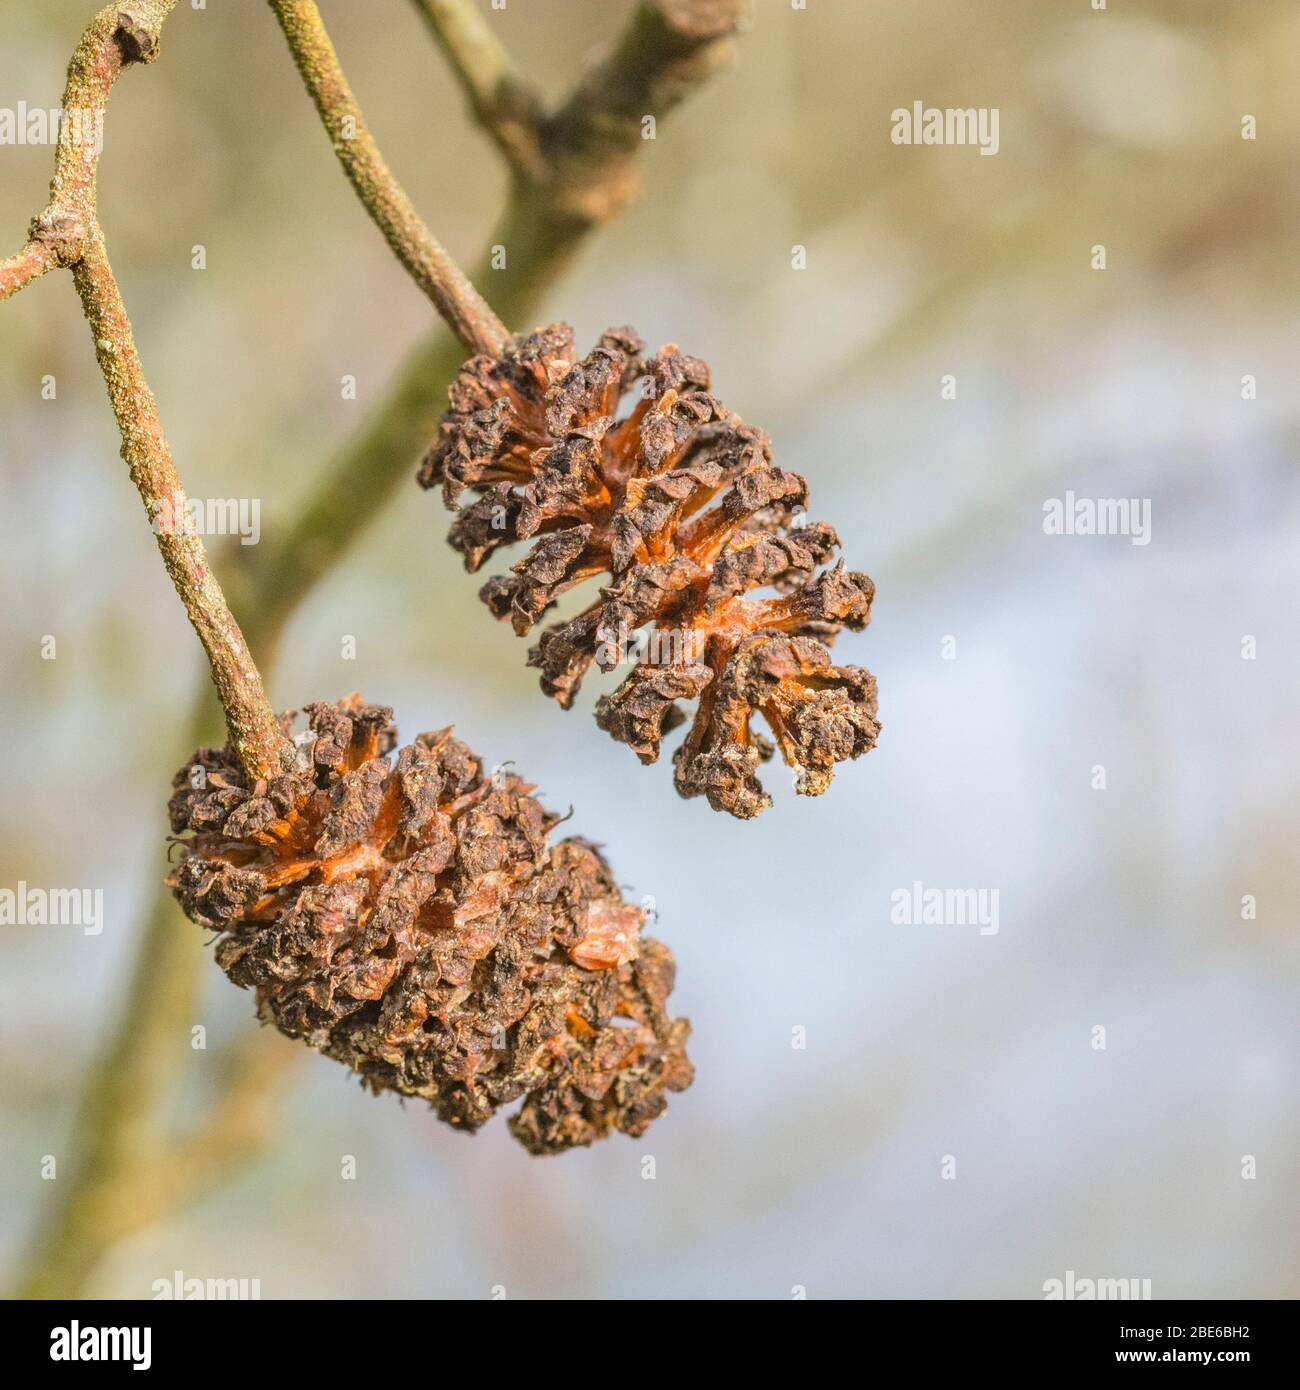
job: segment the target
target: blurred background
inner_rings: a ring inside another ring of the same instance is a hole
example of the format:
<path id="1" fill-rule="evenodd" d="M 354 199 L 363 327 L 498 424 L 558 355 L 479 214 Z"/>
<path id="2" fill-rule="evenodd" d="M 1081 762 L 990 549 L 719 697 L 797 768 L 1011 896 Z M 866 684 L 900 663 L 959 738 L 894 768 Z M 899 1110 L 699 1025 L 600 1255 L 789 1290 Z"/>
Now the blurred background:
<path id="1" fill-rule="evenodd" d="M 122 1243 L 94 1275 L 93 1294 L 145 1297 L 160 1276 L 259 1278 L 263 1297 L 765 1297 L 1039 1297 L 1052 1277 L 1150 1278 L 1155 1297 L 1300 1295 L 1296 998 L 1300 513 L 1296 219 L 1300 137 L 1300 7 L 1288 0 L 1111 0 L 880 0 L 872 5 L 754 0 L 734 67 L 709 83 L 644 152 L 644 197 L 596 239 L 546 307 L 588 343 L 613 322 L 707 358 L 719 396 L 774 437 L 777 461 L 810 479 L 812 506 L 879 586 L 873 626 L 835 649 L 879 676 L 883 737 L 819 799 L 795 798 L 780 767 L 765 776 L 777 805 L 748 824 L 675 797 L 668 762 L 646 770 L 591 722 L 598 678 L 567 715 L 539 694 L 521 642 L 489 618 L 450 549 L 438 499 L 406 486 L 297 615 L 270 685 L 277 707 L 358 691 L 394 706 L 403 736 L 450 723 L 489 761 L 512 759 L 578 832 L 600 841 L 631 892 L 651 895 L 680 968 L 674 1010 L 692 1017 L 697 1081 L 644 1136 L 545 1161 L 526 1157 L 499 1120 L 470 1141 L 420 1107 L 368 1096 L 335 1064 L 306 1055 L 267 1152 L 204 1202 Z M 0 928 L 0 1264 L 13 1275 L 59 1183 L 41 1180 L 42 1155 L 72 1156 L 78 1085 L 119 1009 L 135 940 L 165 868 L 163 809 L 202 661 L 139 513 L 71 284 L 52 275 L 0 308 L 1 570 L 5 753 L 0 806 L 0 885 L 102 886 L 106 929 Z M 260 498 L 263 544 L 289 523 L 431 318 L 341 178 L 266 6 L 211 0 L 168 21 L 162 61 L 115 92 L 101 174 L 101 214 L 165 426 L 192 496 Z M 474 261 L 498 214 L 506 178 L 406 0 L 322 5 L 368 119 L 425 216 L 461 261 Z M 489 17 L 524 68 L 555 98 L 626 19 L 625 2 L 512 0 Z M 93 0 L 1 3 L 0 106 L 57 105 L 67 59 Z M 891 111 L 913 105 L 999 108 L 1000 152 L 890 144 Z M 1043 504 L 1066 494 L 1151 499 L 1151 541 L 1043 534 Z M 892 924 L 890 894 L 914 883 L 999 890 L 1000 929 Z M 198 1105 L 210 1060 L 249 1025 L 254 1005 L 208 962 L 185 1104 Z M 49 148 L 0 146 L 1 249 L 16 250 L 50 178 Z"/>

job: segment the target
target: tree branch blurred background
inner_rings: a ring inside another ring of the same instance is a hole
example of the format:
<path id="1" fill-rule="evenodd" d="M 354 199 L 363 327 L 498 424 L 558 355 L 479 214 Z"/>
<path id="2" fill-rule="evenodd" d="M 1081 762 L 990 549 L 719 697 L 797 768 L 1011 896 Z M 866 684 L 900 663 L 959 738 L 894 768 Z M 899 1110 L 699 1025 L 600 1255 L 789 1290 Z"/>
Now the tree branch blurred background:
<path id="1" fill-rule="evenodd" d="M 759 822 L 725 823 L 592 728 L 596 680 L 567 717 L 539 695 L 516 638 L 488 623 L 443 537 L 448 518 L 410 483 L 289 626 L 270 690 L 280 707 L 359 690 L 413 730 L 451 723 L 488 758 L 512 759 L 658 908 L 656 933 L 673 945 L 699 1079 L 644 1140 L 528 1163 L 495 1125 L 471 1141 L 360 1089 L 305 1049 L 269 1154 L 201 1205 L 122 1244 L 94 1275 L 92 1293 L 139 1297 L 171 1273 L 260 1278 L 263 1296 L 711 1295 L 1034 1296 L 1063 1273 L 1152 1278 L 1156 1297 L 1296 1294 L 1295 1035 L 1297 555 L 1295 233 L 1300 7 L 1281 1 L 1088 4 L 925 0 L 864 6 L 755 0 L 735 68 L 712 81 L 644 153 L 645 192 L 534 315 L 568 317 L 584 343 L 615 322 L 709 358 L 722 399 L 764 429 L 879 589 L 874 626 L 836 649 L 880 676 L 883 740 L 816 802 L 784 794 Z M 0 882 L 105 887 L 106 928 L 3 927 L 3 1257 L 13 1265 L 53 1195 L 40 1160 L 69 1153 L 77 1087 L 120 1000 L 132 945 L 162 872 L 165 787 L 184 754 L 199 664 L 127 488 L 74 294 L 52 276 L 0 313 L 4 698 L 11 728 L 0 818 Z M 261 498 L 263 544 L 273 548 L 430 321 L 340 176 L 264 7 L 212 0 L 171 20 L 162 61 L 115 93 L 101 175 L 101 214 L 171 441 L 194 496 Z M 507 178 L 409 3 L 325 6 L 359 100 L 417 205 L 462 262 L 489 238 Z M 549 100 L 626 20 L 625 5 L 516 0 L 484 15 Z M 83 0 L 8 3 L 1 16 L 0 106 L 56 104 L 71 42 L 89 16 Z M 891 925 L 890 893 L 915 881 L 1000 888 L 1001 931 Z M 891 145 L 889 113 L 914 103 L 1000 108 L 1001 152 Z M 1064 494 L 1152 498 L 1153 542 L 1043 535 L 1042 502 Z M 209 968 L 192 1021 L 208 1030 L 178 1122 L 201 1112 L 225 1044 L 246 1031 L 253 1004 Z M 49 179 L 49 148 L 0 146 L 0 218 L 15 246 Z"/>

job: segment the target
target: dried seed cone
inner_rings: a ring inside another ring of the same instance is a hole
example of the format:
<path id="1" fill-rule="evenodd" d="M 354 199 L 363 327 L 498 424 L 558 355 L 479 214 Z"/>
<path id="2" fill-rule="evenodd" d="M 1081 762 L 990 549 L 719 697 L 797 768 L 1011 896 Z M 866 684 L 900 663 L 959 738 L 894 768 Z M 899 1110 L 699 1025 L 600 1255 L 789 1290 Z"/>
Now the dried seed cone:
<path id="1" fill-rule="evenodd" d="M 657 760 L 664 734 L 686 719 L 680 702 L 699 700 L 692 727 L 674 756 L 676 786 L 683 796 L 705 795 L 713 808 L 749 818 L 771 804 L 755 773 L 778 746 L 802 793 L 818 795 L 830 784 L 835 763 L 866 753 L 879 735 L 875 679 L 863 668 L 833 665 L 827 645 L 843 626 L 857 631 L 868 623 L 874 587 L 869 577 L 830 563 L 839 538 L 826 523 L 799 525 L 806 500 L 805 480 L 772 464 L 769 437 L 743 423 L 710 394 L 709 367 L 670 344 L 649 358 L 631 328 L 612 329 L 579 361 L 571 327 L 562 323 L 510 341 L 501 357 L 477 356 L 466 363 L 450 389 L 450 407 L 417 477 L 424 488 L 440 485 L 447 507 L 459 510 L 448 537 L 473 572 L 500 547 L 531 540 L 528 554 L 480 592 L 491 611 L 525 635 L 567 590 L 604 575 L 597 599 L 571 620 L 546 627 L 527 660 L 542 671 L 541 688 L 568 708 L 592 662 L 605 671 L 629 661 L 634 668 L 614 693 L 597 702 L 597 723 L 648 763 Z M 763 716 L 775 743 L 752 727 L 755 713 Z M 619 419 L 620 401 L 631 393 L 637 402 Z"/>
<path id="2" fill-rule="evenodd" d="M 426 1098 L 449 1124 L 474 1131 L 500 1107 L 524 1098 L 509 1128 L 531 1153 L 550 1153 L 593 1142 L 615 1129 L 637 1136 L 666 1108 L 666 1091 L 686 1089 L 693 1074 L 684 1050 L 690 1024 L 666 1013 L 676 967 L 666 946 L 640 935 L 644 912 L 623 900 L 597 847 L 575 838 L 548 844 L 556 821 L 513 773 L 484 776 L 479 761 L 448 730 L 422 735 L 391 758 L 396 738 L 390 710 L 350 700 L 308 706 L 309 730 L 299 737 L 299 769 L 249 787 L 231 749 L 200 749 L 176 777 L 168 811 L 183 854 L 168 882 L 190 919 L 219 933 L 215 958 L 234 984 L 255 990 L 261 1018 L 357 1071 L 370 1089 Z"/>

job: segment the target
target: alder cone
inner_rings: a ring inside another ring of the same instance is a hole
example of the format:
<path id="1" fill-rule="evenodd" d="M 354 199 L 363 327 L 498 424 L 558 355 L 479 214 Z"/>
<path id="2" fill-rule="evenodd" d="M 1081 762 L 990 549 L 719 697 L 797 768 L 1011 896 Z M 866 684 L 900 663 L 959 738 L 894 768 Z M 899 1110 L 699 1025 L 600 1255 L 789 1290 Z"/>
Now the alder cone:
<path id="1" fill-rule="evenodd" d="M 842 628 L 862 629 L 869 620 L 874 584 L 832 560 L 839 538 L 826 523 L 801 524 L 808 491 L 802 477 L 773 465 L 769 438 L 728 411 L 711 393 L 708 365 L 668 344 L 651 357 L 631 328 L 613 328 L 579 361 L 571 327 L 559 323 L 509 341 L 501 356 L 479 355 L 466 362 L 450 389 L 450 406 L 417 477 L 423 487 L 440 486 L 447 506 L 458 511 L 448 538 L 474 572 L 499 548 L 530 540 L 529 553 L 480 591 L 489 609 L 523 636 L 571 589 L 604 575 L 597 598 L 570 620 L 549 625 L 528 653 L 544 691 L 568 709 L 588 669 L 633 665 L 622 685 L 596 703 L 597 723 L 648 763 L 657 760 L 664 735 L 687 719 L 681 702 L 699 701 L 690 730 L 674 755 L 676 787 L 683 796 L 705 795 L 713 807 L 747 819 L 772 803 L 757 778 L 757 766 L 779 748 L 802 794 L 819 795 L 831 782 L 835 763 L 866 753 L 879 735 L 875 678 L 863 668 L 833 665 L 827 645 Z M 771 740 L 752 726 L 757 712 L 771 730 Z M 636 403 L 619 419 L 624 396 Z"/>
<path id="2" fill-rule="evenodd" d="M 176 776 L 169 811 L 182 856 L 168 882 L 189 918 L 220 933 L 215 958 L 233 983 L 255 991 L 262 1020 L 353 1068 L 371 1090 L 426 1098 L 446 1123 L 474 1132 L 500 1107 L 524 1098 L 509 1128 L 533 1154 L 589 1144 L 616 1129 L 639 1136 L 666 1107 L 666 1091 L 686 1089 L 693 1075 L 685 1050 L 690 1024 L 666 1013 L 676 967 L 666 946 L 641 935 L 644 913 L 622 897 L 597 847 L 576 837 L 549 844 L 557 820 L 513 773 L 484 776 L 479 760 L 447 730 L 421 735 L 391 758 L 397 737 L 389 708 L 363 704 L 355 696 L 336 704 L 310 704 L 296 769 L 250 787 L 231 749 L 200 749 Z"/>

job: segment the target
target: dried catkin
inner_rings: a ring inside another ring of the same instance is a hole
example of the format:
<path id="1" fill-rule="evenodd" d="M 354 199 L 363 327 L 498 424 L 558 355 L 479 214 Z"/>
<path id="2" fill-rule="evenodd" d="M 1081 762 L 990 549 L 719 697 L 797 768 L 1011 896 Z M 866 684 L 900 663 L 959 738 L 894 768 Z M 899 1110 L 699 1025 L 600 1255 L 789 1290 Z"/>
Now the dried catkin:
<path id="1" fill-rule="evenodd" d="M 217 932 L 216 959 L 233 983 L 255 991 L 261 1018 L 352 1068 L 371 1090 L 425 1098 L 445 1122 L 473 1132 L 504 1104 L 524 1100 L 509 1127 L 533 1154 L 593 1143 L 615 1129 L 639 1136 L 693 1076 L 685 1051 L 690 1024 L 666 1013 L 676 967 L 666 946 L 642 935 L 643 909 L 624 901 L 597 847 L 579 838 L 548 842 L 557 821 L 513 772 L 484 773 L 477 758 L 447 730 L 421 735 L 392 757 L 396 736 L 389 708 L 363 704 L 355 696 L 337 704 L 311 704 L 295 770 L 249 786 L 231 749 L 200 749 L 176 775 L 169 811 L 182 855 L 168 882 L 189 918 Z"/>
<path id="2" fill-rule="evenodd" d="M 769 437 L 739 420 L 711 394 L 708 365 L 668 344 L 650 357 L 631 328 L 612 329 L 579 361 L 571 327 L 561 323 L 509 341 L 501 357 L 479 355 L 466 363 L 450 389 L 450 407 L 418 474 L 422 487 L 440 486 L 447 506 L 459 510 L 448 537 L 473 572 L 499 548 L 531 540 L 529 552 L 480 591 L 491 612 L 526 635 L 564 592 L 604 575 L 598 598 L 569 621 L 550 624 L 528 654 L 545 692 L 569 708 L 589 666 L 634 668 L 614 693 L 597 701 L 597 723 L 648 763 L 657 760 L 664 734 L 687 719 L 679 702 L 699 701 L 691 727 L 674 755 L 676 788 L 739 817 L 752 817 L 771 804 L 755 773 L 778 746 L 801 794 L 818 795 L 831 783 L 835 763 L 866 753 L 878 736 L 875 677 L 861 667 L 833 665 L 827 645 L 843 626 L 857 631 L 868 623 L 874 586 L 869 578 L 830 561 L 840 542 L 832 526 L 803 522 L 807 491 L 803 477 L 773 465 Z M 771 741 L 752 726 L 757 712 L 771 730 Z M 636 404 L 619 419 L 620 402 L 631 394 Z"/>

